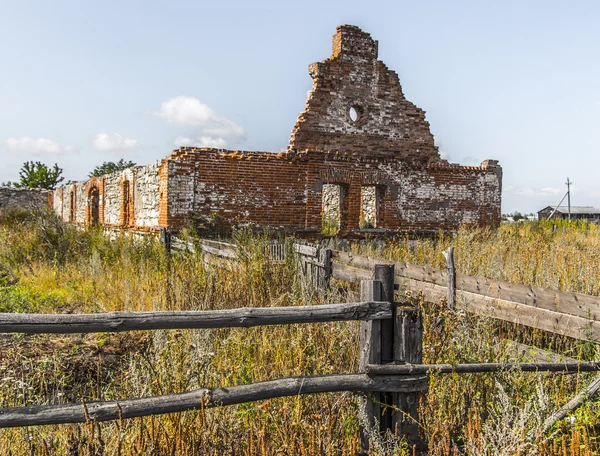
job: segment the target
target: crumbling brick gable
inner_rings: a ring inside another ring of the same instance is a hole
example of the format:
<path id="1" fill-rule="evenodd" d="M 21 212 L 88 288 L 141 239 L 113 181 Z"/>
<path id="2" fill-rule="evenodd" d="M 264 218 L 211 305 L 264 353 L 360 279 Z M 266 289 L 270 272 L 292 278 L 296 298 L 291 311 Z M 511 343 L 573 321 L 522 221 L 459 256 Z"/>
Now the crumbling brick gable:
<path id="1" fill-rule="evenodd" d="M 333 40 L 333 52 L 330 59 L 309 65 L 309 72 L 313 80 L 313 87 L 306 104 L 305 110 L 300 114 L 291 136 L 290 148 L 297 151 L 332 152 L 348 155 L 365 155 L 370 157 L 391 158 L 424 162 L 441 160 L 423 111 L 405 98 L 397 75 L 377 59 L 378 43 L 367 33 L 354 26 L 339 26 Z M 352 108 L 356 114 L 355 120 L 351 112 Z"/>

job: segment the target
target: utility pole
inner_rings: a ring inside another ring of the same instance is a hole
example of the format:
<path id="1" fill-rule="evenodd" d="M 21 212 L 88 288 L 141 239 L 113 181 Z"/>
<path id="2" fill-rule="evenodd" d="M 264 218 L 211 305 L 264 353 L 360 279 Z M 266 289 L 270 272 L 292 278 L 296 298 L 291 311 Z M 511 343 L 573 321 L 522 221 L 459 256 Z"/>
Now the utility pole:
<path id="1" fill-rule="evenodd" d="M 566 183 L 567 187 L 568 205 L 568 219 L 571 220 L 571 212 L 570 193 L 570 187 L 572 183 L 567 176 L 567 181 Z"/>

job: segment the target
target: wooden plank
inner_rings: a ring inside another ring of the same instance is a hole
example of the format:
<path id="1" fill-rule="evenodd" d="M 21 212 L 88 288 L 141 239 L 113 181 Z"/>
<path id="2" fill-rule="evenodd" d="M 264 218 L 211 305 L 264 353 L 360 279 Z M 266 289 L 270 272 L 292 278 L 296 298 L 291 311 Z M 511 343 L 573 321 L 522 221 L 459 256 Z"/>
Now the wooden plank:
<path id="1" fill-rule="evenodd" d="M 381 345 L 381 363 L 388 363 L 394 361 L 395 326 L 396 318 L 396 308 L 394 296 L 394 265 L 376 264 L 374 268 L 374 280 L 381 282 L 381 299 L 388 302 L 393 303 L 392 310 L 392 319 L 382 320 L 380 324 L 381 329 L 380 333 Z M 381 394 L 381 401 L 382 411 L 380 415 L 380 431 L 384 434 L 389 431 L 395 434 L 400 428 L 394 427 L 396 415 L 400 412 L 396 410 L 407 411 L 397 407 L 399 406 L 394 394 L 386 392 Z"/>
<path id="2" fill-rule="evenodd" d="M 143 416 L 178 412 L 244 403 L 281 397 L 320 393 L 349 391 L 353 392 L 366 391 L 379 391 L 389 389 L 412 391 L 426 387 L 421 377 L 399 376 L 388 376 L 370 377 L 364 374 L 336 374 L 310 377 L 293 377 L 225 388 L 201 389 L 183 393 L 171 394 L 161 396 L 101 402 L 91 402 L 83 404 L 51 405 L 0 409 L 0 428 L 54 424 L 78 423 L 90 421 L 106 421 L 124 419 Z"/>
<path id="3" fill-rule="evenodd" d="M 515 302 L 505 301 L 467 292 L 460 292 L 458 302 L 460 307 L 472 312 L 498 319 L 511 322 L 578 339 L 594 342 L 600 342 L 600 323 L 589 319 L 538 308 Z"/>
<path id="4" fill-rule="evenodd" d="M 414 307 L 397 307 L 396 312 L 396 319 L 394 327 L 394 363 L 405 364 L 422 364 L 422 346 L 423 330 L 422 317 L 418 308 Z M 392 429 L 399 435 L 406 438 L 410 445 L 419 444 L 419 409 L 421 392 L 410 392 L 408 393 L 393 393 L 393 404 L 398 409 L 393 415 Z"/>
<path id="5" fill-rule="evenodd" d="M 578 293 L 560 291 L 533 286 L 520 284 L 456 273 L 456 289 L 459 290 L 523 304 L 562 313 L 600 321 L 600 297 Z M 448 281 L 447 271 L 439 269 L 399 262 L 394 262 L 396 270 L 396 276 L 426 282 L 440 286 L 447 287 Z M 382 260 L 347 252 L 333 251 L 333 257 L 340 262 L 366 269 L 373 269 L 374 265 Z"/>
<path id="6" fill-rule="evenodd" d="M 337 261 L 332 261 L 332 276 L 337 279 L 346 281 L 351 282 L 357 282 L 361 280 L 370 280 L 373 276 L 373 272 L 363 269 L 351 266 L 341 263 Z"/>
<path id="7" fill-rule="evenodd" d="M 394 327 L 396 315 L 396 305 L 392 306 L 392 318 L 381 322 L 381 363 L 394 362 L 394 342 L 395 334 Z M 374 280 L 381 282 L 381 300 L 387 302 L 394 303 L 394 265 L 389 265 L 377 264 L 374 270 Z"/>
<path id="8" fill-rule="evenodd" d="M 454 259 L 454 247 L 449 247 L 448 250 L 443 252 L 443 255 L 446 261 L 447 265 L 447 279 L 448 297 L 447 295 L 448 306 L 451 310 L 455 308 L 456 294 L 456 273 Z"/>
<path id="9" fill-rule="evenodd" d="M 391 305 L 386 302 L 362 302 L 358 303 L 330 304 L 307 306 L 226 309 L 222 310 L 192 311 L 135 312 L 116 312 L 93 314 L 34 314 L 0 313 L 0 333 L 75 333 L 118 332 L 134 330 L 183 329 L 239 327 L 249 327 L 267 325 L 307 323 L 353 320 L 388 319 L 392 316 Z"/>
<path id="10" fill-rule="evenodd" d="M 407 278 L 402 276 L 396 275 L 395 278 L 395 283 L 399 285 L 399 289 L 405 292 L 409 290 L 413 296 L 419 293 L 423 293 L 424 298 L 430 302 L 439 302 L 447 297 L 447 289 L 448 288 L 431 283 Z"/>
<path id="11" fill-rule="evenodd" d="M 569 413 L 573 412 L 596 394 L 600 389 L 600 377 L 597 377 L 585 388 L 581 392 L 562 407 L 556 411 L 545 420 L 539 435 L 532 435 L 533 438 L 536 438 L 547 433 L 556 422 L 564 418 Z"/>
<path id="12" fill-rule="evenodd" d="M 468 292 L 457 291 L 457 306 L 473 313 L 515 323 L 574 338 L 594 342 L 600 342 L 600 323 L 589 319 L 547 310 L 514 302 L 500 300 Z M 434 303 L 445 298 L 448 288 L 429 283 L 396 276 L 396 283 L 400 284 L 401 289 L 408 290 L 414 293 L 422 293 L 425 299 Z"/>
<path id="13" fill-rule="evenodd" d="M 315 257 L 317 256 L 317 251 L 318 251 L 317 247 L 303 244 L 296 244 L 298 243 L 294 244 L 294 251 L 299 254 L 306 256 Z"/>
<path id="14" fill-rule="evenodd" d="M 332 253 L 334 259 L 339 263 L 344 263 L 359 268 L 372 270 L 376 264 L 393 264 L 395 267 L 395 275 L 436 284 L 443 286 L 447 286 L 447 274 L 444 270 L 415 265 L 404 262 L 390 261 L 379 258 L 358 255 L 350 252 L 345 252 L 334 250 Z"/>
<path id="15" fill-rule="evenodd" d="M 324 249 L 322 252 L 323 267 L 322 276 L 322 281 L 321 288 L 325 291 L 329 290 L 332 268 L 332 253 L 331 249 Z"/>
<path id="16" fill-rule="evenodd" d="M 556 353 L 551 351 L 510 340 L 503 340 L 505 347 L 502 351 L 506 352 L 507 351 L 516 358 L 532 358 L 537 362 L 560 362 L 575 363 L 579 362 L 577 359 Z"/>
<path id="17" fill-rule="evenodd" d="M 570 292 L 565 292 L 538 287 L 479 277 L 474 277 L 462 274 L 457 274 L 457 289 L 500 299 L 507 301 L 512 301 L 557 312 L 564 313 L 589 319 L 600 320 L 600 297 Z"/>
<path id="18" fill-rule="evenodd" d="M 208 244 L 205 244 L 206 241 L 202 241 L 202 248 L 203 252 L 211 254 L 217 256 L 227 258 L 238 258 L 237 252 L 229 248 L 224 248 L 214 247 Z"/>

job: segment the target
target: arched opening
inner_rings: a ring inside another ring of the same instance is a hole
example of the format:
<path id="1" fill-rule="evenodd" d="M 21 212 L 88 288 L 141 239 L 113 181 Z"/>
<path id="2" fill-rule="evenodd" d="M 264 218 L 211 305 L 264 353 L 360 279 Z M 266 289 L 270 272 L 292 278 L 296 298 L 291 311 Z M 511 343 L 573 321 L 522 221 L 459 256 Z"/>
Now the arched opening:
<path id="1" fill-rule="evenodd" d="M 90 189 L 88 198 L 89 214 L 89 225 L 94 226 L 99 223 L 100 195 L 98 188 L 94 186 Z"/>

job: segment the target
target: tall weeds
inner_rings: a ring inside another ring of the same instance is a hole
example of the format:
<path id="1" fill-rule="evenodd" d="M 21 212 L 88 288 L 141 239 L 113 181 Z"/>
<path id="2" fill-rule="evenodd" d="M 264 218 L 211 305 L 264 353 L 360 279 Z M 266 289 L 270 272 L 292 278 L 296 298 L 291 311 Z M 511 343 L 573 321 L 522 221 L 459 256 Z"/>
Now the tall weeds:
<path id="1" fill-rule="evenodd" d="M 276 263 L 265 254 L 268 237 L 235 232 L 235 242 L 243 247 L 240 260 L 234 264 L 204 260 L 200 255 L 176 253 L 169 257 L 154 239 L 120 237 L 111 241 L 99 231 L 82 231 L 62 224 L 49 215 L 10 214 L 0 219 L 0 310 L 14 312 L 99 312 L 116 310 L 219 309 L 246 306 L 283 306 L 357 299 L 352 287 L 339 283 L 328 296 L 305 294 L 297 281 L 294 260 Z M 212 330 L 159 331 L 77 336 L 3 336 L 0 357 L 0 400 L 3 407 L 125 398 L 171 393 L 206 387 L 235 385 L 286 376 L 358 371 L 358 323 L 337 323 Z M 70 454 L 275 455 L 356 454 L 359 443 L 358 398 L 350 392 L 276 399 L 207 410 L 102 423 L 8 429 L 0 432 L 0 454 Z M 568 400 L 592 375 L 528 374 L 510 371 L 497 374 L 469 375 L 430 375 L 430 390 L 421 401 L 421 430 L 432 454 L 586 455 L 598 450 L 595 422 L 599 409 L 593 401 L 551 431 L 556 436 L 531 438 L 545 415 Z M 456 263 L 461 272 L 597 294 L 599 274 L 592 266 L 600 254 L 597 227 L 562 223 L 554 233 L 551 226 L 542 223 L 503 227 L 498 230 L 462 230 L 456 235 L 418 241 L 396 239 L 384 245 L 364 244 L 360 250 L 385 257 L 435 266 L 442 265 L 441 251 L 451 244 L 456 245 Z M 422 306 L 425 319 L 424 357 L 426 362 L 477 362 L 516 359 L 503 342 L 508 338 L 547 343 L 545 335 L 460 312 L 451 312 L 441 303 L 420 303 L 416 297 L 398 296 Z M 401 439 L 374 440 L 373 454 L 414 454 Z M 561 339 L 553 348 L 568 347 L 570 356 L 595 357 L 595 346 Z"/>

